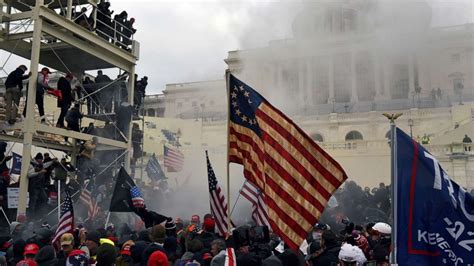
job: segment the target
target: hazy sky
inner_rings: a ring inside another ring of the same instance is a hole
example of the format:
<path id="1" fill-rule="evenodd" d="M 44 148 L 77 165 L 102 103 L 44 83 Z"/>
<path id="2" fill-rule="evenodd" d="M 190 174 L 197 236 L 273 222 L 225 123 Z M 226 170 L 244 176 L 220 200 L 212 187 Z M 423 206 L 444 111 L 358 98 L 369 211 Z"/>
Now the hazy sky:
<path id="1" fill-rule="evenodd" d="M 291 38 L 291 22 L 295 12 L 294 3 L 304 3 L 300 1 L 234 0 L 216 0 L 212 1 L 184 0 L 161 1 L 157 0 L 111 0 L 111 7 L 116 13 L 126 9 L 129 15 L 136 19 L 135 25 L 137 32 L 135 37 L 141 44 L 141 55 L 138 63 L 137 72 L 140 76 L 147 75 L 149 80 L 148 94 L 158 93 L 165 88 L 165 84 L 206 80 L 213 80 L 223 78 L 226 66 L 223 60 L 227 57 L 227 51 L 262 46 L 272 39 Z M 444 25 L 461 24 L 472 21 L 474 6 L 473 0 L 434 0 L 430 2 L 433 8 L 433 25 Z M 8 72 L 14 69 L 15 65 L 11 63 L 4 68 Z M 3 54 L 0 58 L 4 60 L 7 57 Z"/>
<path id="2" fill-rule="evenodd" d="M 112 0 L 112 8 L 116 10 L 128 10 L 128 14 L 136 18 L 137 33 L 135 38 L 141 42 L 141 56 L 138 67 L 138 73 L 148 75 L 151 81 L 149 86 L 148 93 L 157 93 L 164 89 L 165 84 L 205 80 L 219 79 L 223 77 L 226 66 L 223 60 L 227 57 L 227 51 L 266 45 L 269 40 L 291 37 L 291 22 L 295 12 L 289 5 L 302 1 L 270 1 L 262 0 L 234 1 L 220 0 L 211 1 L 187 0 L 161 1 L 154 0 L 144 1 L 134 1 Z M 461 24 L 472 21 L 474 9 L 473 1 L 467 0 L 435 0 L 430 2 L 433 9 L 432 25 L 444 25 Z"/>

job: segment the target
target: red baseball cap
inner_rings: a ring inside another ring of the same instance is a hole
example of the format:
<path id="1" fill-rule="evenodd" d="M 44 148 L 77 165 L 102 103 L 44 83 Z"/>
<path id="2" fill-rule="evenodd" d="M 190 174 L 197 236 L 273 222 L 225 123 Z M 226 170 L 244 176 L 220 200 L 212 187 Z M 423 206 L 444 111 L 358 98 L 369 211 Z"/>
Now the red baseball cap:
<path id="1" fill-rule="evenodd" d="M 39 246 L 33 243 L 30 243 L 25 246 L 24 252 L 23 254 L 24 256 L 29 254 L 32 255 L 36 255 L 39 251 Z"/>
<path id="2" fill-rule="evenodd" d="M 168 258 L 166 254 L 161 251 L 154 251 L 149 258 L 147 266 L 167 266 L 168 264 Z"/>

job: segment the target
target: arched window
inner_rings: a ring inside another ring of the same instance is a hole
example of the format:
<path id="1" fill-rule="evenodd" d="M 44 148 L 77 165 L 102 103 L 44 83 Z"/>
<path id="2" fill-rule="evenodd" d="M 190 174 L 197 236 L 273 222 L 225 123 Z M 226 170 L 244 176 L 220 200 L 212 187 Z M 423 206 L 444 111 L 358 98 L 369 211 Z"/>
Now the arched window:
<path id="1" fill-rule="evenodd" d="M 361 133 L 357 131 L 351 131 L 346 134 L 345 139 L 346 141 L 363 140 L 363 137 Z"/>
<path id="2" fill-rule="evenodd" d="M 149 108 L 147 111 L 147 115 L 150 116 L 154 117 L 155 115 L 155 110 L 153 108 Z"/>
<path id="3" fill-rule="evenodd" d="M 318 133 L 315 133 L 311 135 L 311 137 L 314 141 L 319 142 L 324 142 L 324 139 L 322 135 Z"/>

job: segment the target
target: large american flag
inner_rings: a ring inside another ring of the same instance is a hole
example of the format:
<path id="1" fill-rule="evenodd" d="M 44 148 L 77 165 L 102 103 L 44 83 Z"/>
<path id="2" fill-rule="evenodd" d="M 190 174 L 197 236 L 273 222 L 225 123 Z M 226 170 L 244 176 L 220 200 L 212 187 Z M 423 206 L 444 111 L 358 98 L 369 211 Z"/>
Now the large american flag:
<path id="1" fill-rule="evenodd" d="M 240 189 L 240 194 L 245 198 L 251 202 L 252 206 L 252 217 L 257 226 L 268 226 L 270 229 L 270 225 L 268 221 L 267 207 L 264 201 L 264 197 L 261 191 L 257 187 L 246 180 L 241 190 Z"/>
<path id="2" fill-rule="evenodd" d="M 214 217 L 217 229 L 220 235 L 225 235 L 228 231 L 228 218 L 227 220 L 228 207 L 226 199 L 222 190 L 218 183 L 206 150 L 207 169 L 208 171 L 208 177 L 210 200 L 211 213 Z"/>
<path id="3" fill-rule="evenodd" d="M 99 207 L 95 198 L 93 194 L 92 193 L 93 187 L 93 183 L 89 180 L 84 183 L 86 183 L 80 195 L 80 200 L 87 206 L 88 210 L 88 220 L 92 220 L 99 212 Z"/>
<path id="4" fill-rule="evenodd" d="M 246 84 L 229 74 L 228 78 L 230 111 L 229 132 L 229 161 L 244 165 L 244 177 L 254 184 L 263 192 L 268 209 L 269 222 L 273 231 L 277 234 L 292 248 L 296 250 L 306 237 L 307 233 L 318 220 L 328 200 L 334 191 L 346 180 L 347 176 L 341 166 L 324 151 L 293 122 L 280 111 L 274 107 L 259 94 Z"/>
<path id="5" fill-rule="evenodd" d="M 184 155 L 175 147 L 169 147 L 165 145 L 164 148 L 164 166 L 167 168 L 168 172 L 177 172 L 181 171 L 183 167 Z"/>
<path id="6" fill-rule="evenodd" d="M 63 204 L 61 208 L 61 213 L 57 229 L 54 236 L 52 241 L 53 245 L 57 242 L 64 233 L 72 233 L 74 228 L 74 217 L 72 200 L 69 192 L 68 189 L 65 193 L 65 198 Z"/>

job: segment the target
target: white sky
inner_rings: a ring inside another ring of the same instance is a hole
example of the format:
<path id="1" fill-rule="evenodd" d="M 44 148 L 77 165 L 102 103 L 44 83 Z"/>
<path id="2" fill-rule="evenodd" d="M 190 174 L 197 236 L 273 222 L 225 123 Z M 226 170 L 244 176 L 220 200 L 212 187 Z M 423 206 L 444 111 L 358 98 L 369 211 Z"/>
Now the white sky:
<path id="1" fill-rule="evenodd" d="M 231 0 L 216 0 L 212 1 L 184 0 L 163 1 L 157 0 L 111 0 L 111 8 L 116 13 L 126 10 L 130 16 L 136 19 L 135 26 L 138 30 L 134 38 L 140 42 L 141 54 L 137 69 L 139 76 L 147 75 L 149 79 L 147 94 L 159 93 L 165 88 L 165 84 L 206 80 L 213 80 L 223 78 L 226 66 L 223 60 L 227 57 L 228 51 L 266 45 L 271 40 L 291 37 L 291 30 L 292 11 L 288 3 L 302 3 L 301 1 Z M 432 24 L 437 26 L 444 25 L 464 24 L 472 21 L 474 10 L 474 0 L 432 0 L 433 13 Z M 4 68 L 7 72 L 11 71 L 17 66 L 15 60 Z M 7 58 L 4 53 L 0 55 L 0 60 Z M 399 0 L 385 0 L 389 1 L 401 1 Z"/>
<path id="2" fill-rule="evenodd" d="M 128 15 L 136 18 L 137 33 L 136 38 L 141 44 L 141 57 L 137 68 L 139 75 L 147 74 L 151 83 L 146 93 L 158 93 L 165 88 L 165 84 L 206 80 L 222 79 L 227 65 L 223 61 L 227 56 L 228 51 L 266 45 L 269 40 L 291 37 L 291 27 L 292 15 L 288 8 L 288 3 L 298 3 L 303 1 L 231 0 L 206 0 L 177 0 L 171 1 L 149 0 L 128 1 L 122 0 L 111 0 L 111 7 L 115 10 L 128 10 Z M 474 0 L 431 0 L 433 11 L 432 24 L 436 26 L 462 24 L 472 21 L 474 10 Z M 399 0 L 385 0 L 389 1 L 401 1 Z"/>

